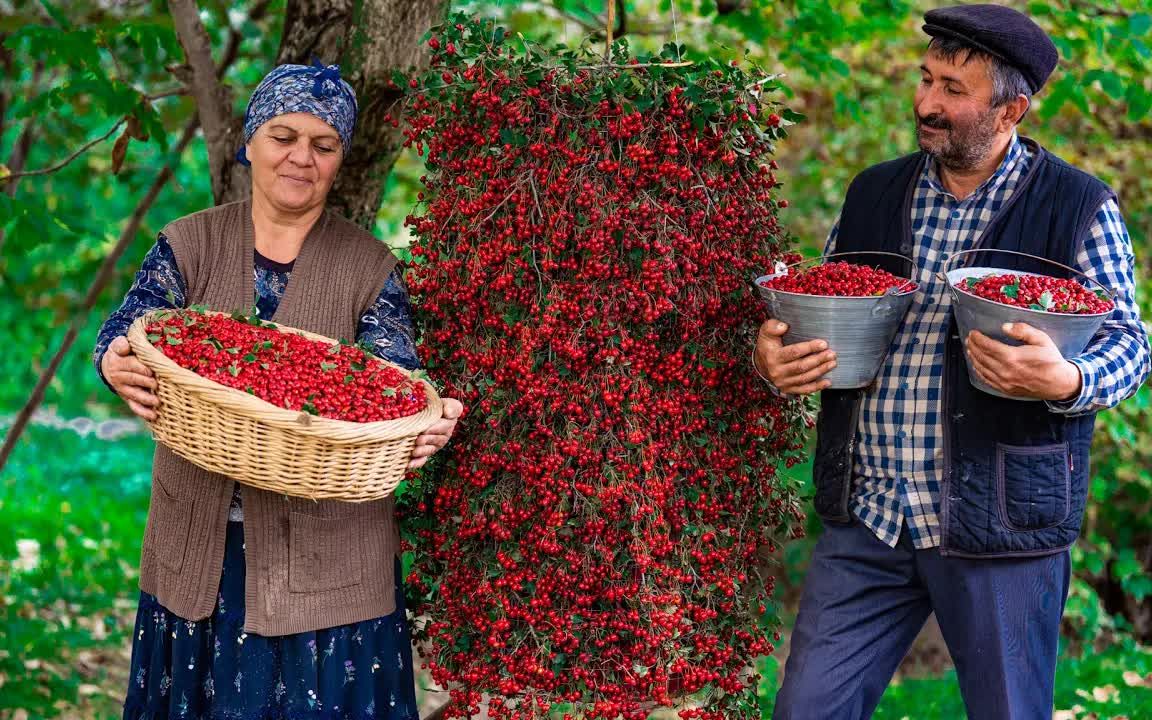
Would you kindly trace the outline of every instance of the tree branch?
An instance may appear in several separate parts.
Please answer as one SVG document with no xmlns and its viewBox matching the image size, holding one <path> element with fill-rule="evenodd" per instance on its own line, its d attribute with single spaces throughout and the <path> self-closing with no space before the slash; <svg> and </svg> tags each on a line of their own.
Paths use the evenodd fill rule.
<svg viewBox="0 0 1152 720">
<path fill-rule="evenodd" d="M 148 100 L 152 101 L 174 96 L 181 96 L 188 95 L 190 90 L 185 86 L 179 86 L 181 87 L 170 88 L 166 90 L 160 91 L 147 95 Z"/>
<path fill-rule="evenodd" d="M 236 59 L 243 40 L 243 32 L 234 25 L 229 24 L 229 39 L 222 59 L 218 67 L 216 76 L 218 80 L 222 80 L 227 70 Z M 267 13 L 271 0 L 260 0 L 249 9 L 247 20 L 254 22 L 263 19 Z"/>
<path fill-rule="evenodd" d="M 146 194 L 139 202 L 121 233 L 116 245 L 103 262 L 80 308 L 73 316 L 66 334 L 59 348 L 41 375 L 37 384 L 6 435 L 0 453 L 0 471 L 4 467 L 22 433 L 35 410 L 41 403 L 47 388 L 67 353 L 72 347 L 90 312 L 104 288 L 113 277 L 116 263 L 135 238 L 145 215 L 157 199 L 161 190 L 173 174 L 173 167 L 196 133 L 198 122 L 194 117 L 187 124 L 170 160 L 160 171 Z"/>
<path fill-rule="evenodd" d="M 218 204 L 245 197 L 249 191 L 244 168 L 232 160 L 233 153 L 239 147 L 242 136 L 241 120 L 232 114 L 230 93 L 220 81 L 218 67 L 212 60 L 210 40 L 199 16 L 199 8 L 195 0 L 169 0 L 168 4 L 176 31 L 190 71 L 190 91 L 196 101 L 199 120 L 208 150 L 214 200 Z M 221 62 L 220 68 L 228 67 L 226 62 Z"/>
<path fill-rule="evenodd" d="M 138 203 L 122 232 L 115 246 L 103 262 L 81 306 L 73 316 L 68 330 L 59 348 L 42 373 L 32 393 L 4 438 L 4 443 L 0 450 L 0 471 L 4 467 L 35 410 L 41 403 L 47 388 L 76 339 L 84 323 L 104 288 L 113 276 L 116 264 L 136 236 L 145 215 L 173 174 L 175 166 L 200 126 L 200 115 L 189 120 L 168 161 L 159 172 L 145 195 Z M 219 67 L 211 66 L 208 77 L 216 84 L 217 92 L 222 92 L 216 78 L 222 76 L 228 65 L 222 62 Z M 195 3 L 182 0 L 171 0 L 173 5 L 180 5 L 182 11 L 195 10 Z M 205 41 L 206 35 L 197 15 L 194 21 Z M 185 15 L 180 22 L 187 26 L 190 20 Z M 200 77 L 204 77 L 205 68 L 199 65 Z M 204 59 L 202 53 L 197 60 L 198 65 Z M 267 5 L 262 1 L 257 7 Z"/>
<path fill-rule="evenodd" d="M 554 17 L 576 23 L 595 40 L 604 37 L 609 15 L 613 16 L 615 20 L 611 35 L 615 38 L 619 38 L 630 32 L 628 25 L 624 0 L 612 0 L 614 4 L 613 12 L 602 16 L 589 12 L 593 19 L 587 19 L 561 7 L 557 4 L 547 5 L 540 4 L 538 7 Z"/>
<path fill-rule="evenodd" d="M 23 177 L 49 174 L 58 171 L 69 164 L 92 147 L 108 139 L 125 123 L 127 115 L 119 120 L 102 136 L 92 140 L 82 146 L 66 159 L 50 167 L 20 172 L 13 172 L 5 178 L 11 182 Z"/>
</svg>

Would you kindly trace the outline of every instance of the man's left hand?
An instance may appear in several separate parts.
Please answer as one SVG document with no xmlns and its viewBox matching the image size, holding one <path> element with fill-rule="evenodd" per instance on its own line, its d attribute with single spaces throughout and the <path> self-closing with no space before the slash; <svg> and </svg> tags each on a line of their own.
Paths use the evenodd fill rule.
<svg viewBox="0 0 1152 720">
<path fill-rule="evenodd" d="M 463 412 L 463 405 L 459 400 L 448 398 L 442 398 L 443 405 L 442 418 L 417 437 L 416 442 L 408 468 L 415 469 L 424 465 L 432 455 L 447 444 L 456 427 L 457 423 Z"/>
<path fill-rule="evenodd" d="M 973 331 L 969 334 L 966 346 L 969 362 L 976 373 L 986 384 L 1007 395 L 1053 401 L 1063 401 L 1075 398 L 1080 392 L 1082 380 L 1079 368 L 1064 359 L 1052 339 L 1042 331 L 1023 323 L 1006 323 L 1002 329 L 1009 336 L 1026 344 L 1019 346 L 1012 346 L 992 339 L 978 331 Z"/>
</svg>

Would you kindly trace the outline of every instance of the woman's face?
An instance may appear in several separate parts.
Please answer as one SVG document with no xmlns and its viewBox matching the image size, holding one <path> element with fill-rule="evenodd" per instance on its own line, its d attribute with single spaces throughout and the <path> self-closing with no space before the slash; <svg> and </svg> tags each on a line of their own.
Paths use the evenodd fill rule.
<svg viewBox="0 0 1152 720">
<path fill-rule="evenodd" d="M 306 212 L 323 205 L 342 162 L 342 145 L 336 130 L 322 120 L 308 113 L 291 113 L 272 118 L 255 132 L 246 147 L 246 154 L 251 164 L 253 192 L 260 195 L 279 211 L 291 213 Z"/>
</svg>

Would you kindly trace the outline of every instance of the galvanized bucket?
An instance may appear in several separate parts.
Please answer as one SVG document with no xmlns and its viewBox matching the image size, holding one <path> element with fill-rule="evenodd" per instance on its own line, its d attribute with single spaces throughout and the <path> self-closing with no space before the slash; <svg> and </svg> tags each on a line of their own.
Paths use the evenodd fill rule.
<svg viewBox="0 0 1152 720">
<path fill-rule="evenodd" d="M 911 260 L 901 255 L 879 252 L 844 252 L 807 260 L 781 268 L 776 273 L 759 277 L 755 283 L 773 318 L 784 322 L 790 327 L 782 339 L 785 345 L 819 339 L 827 341 L 829 349 L 836 353 L 837 366 L 823 378 L 830 382 L 829 389 L 851 389 L 864 387 L 872 382 L 887 355 L 893 338 L 911 304 L 915 290 L 868 297 L 839 297 L 807 295 L 765 288 L 762 283 L 777 277 L 797 266 L 818 261 L 826 261 L 853 255 L 884 255 L 899 258 L 912 267 Z"/>
<path fill-rule="evenodd" d="M 1079 355 L 1086 347 L 1111 311 L 1097 314 L 1061 314 L 1006 305 L 982 298 L 961 290 L 957 286 L 969 277 L 978 278 L 993 274 L 1006 274 L 1039 276 L 1040 274 L 999 268 L 968 266 L 952 268 L 958 258 L 977 252 L 991 252 L 1021 256 L 1055 266 L 1084 278 L 1102 289 L 1110 300 L 1114 300 L 1114 292 L 1080 271 L 1052 260 L 1024 253 L 987 248 L 958 252 L 949 258 L 939 276 L 947 282 L 952 298 L 952 304 L 962 339 L 966 340 L 971 330 L 977 330 L 995 340 L 1015 347 L 1024 344 L 1006 335 L 1001 328 L 1006 323 L 1025 323 L 1048 334 L 1066 359 Z M 970 382 L 979 389 L 995 396 L 1019 400 L 1032 400 L 1001 393 L 981 381 L 969 363 L 968 370 Z"/>
</svg>

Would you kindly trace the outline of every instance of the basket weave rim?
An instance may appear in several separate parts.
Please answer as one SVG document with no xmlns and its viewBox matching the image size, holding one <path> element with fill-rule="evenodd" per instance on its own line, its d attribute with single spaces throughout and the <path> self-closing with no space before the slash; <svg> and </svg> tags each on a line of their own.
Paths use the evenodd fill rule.
<svg viewBox="0 0 1152 720">
<path fill-rule="evenodd" d="M 179 310 L 164 309 L 150 311 L 135 320 L 126 334 L 135 355 L 160 378 L 178 384 L 185 390 L 203 400 L 224 408 L 236 414 L 284 430 L 338 444 L 359 444 L 391 440 L 417 435 L 427 429 L 442 417 L 442 401 L 429 381 L 413 377 L 413 372 L 380 358 L 373 359 L 398 370 L 407 377 L 420 383 L 426 393 L 427 405 L 420 413 L 389 420 L 363 423 L 332 419 L 279 407 L 254 395 L 223 385 L 182 367 L 166 356 L 147 339 L 146 326 L 160 314 Z M 277 332 L 298 334 L 310 339 L 329 344 L 339 344 L 337 340 L 286 325 L 275 324 Z M 229 315 L 218 311 L 205 311 L 207 315 Z"/>
</svg>

